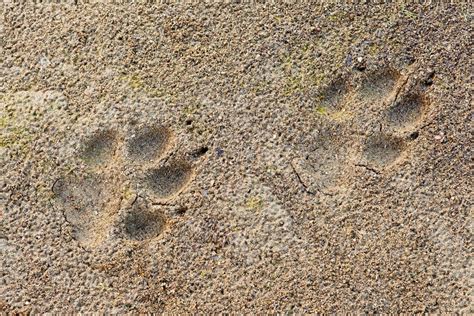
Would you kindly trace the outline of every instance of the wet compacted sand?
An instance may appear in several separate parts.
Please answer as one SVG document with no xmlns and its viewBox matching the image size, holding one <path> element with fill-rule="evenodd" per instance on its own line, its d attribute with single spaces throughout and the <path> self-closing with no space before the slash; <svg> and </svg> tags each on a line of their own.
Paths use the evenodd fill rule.
<svg viewBox="0 0 474 316">
<path fill-rule="evenodd" d="M 324 4 L 159 4 L 54 3 L 20 4 L 11 2 L 1 3 L 0 162 L 0 310 L 7 312 L 208 313 L 313 313 L 317 312 L 396 313 L 473 313 L 471 302 L 472 205 L 472 6 L 460 4 L 347 6 Z"/>
</svg>

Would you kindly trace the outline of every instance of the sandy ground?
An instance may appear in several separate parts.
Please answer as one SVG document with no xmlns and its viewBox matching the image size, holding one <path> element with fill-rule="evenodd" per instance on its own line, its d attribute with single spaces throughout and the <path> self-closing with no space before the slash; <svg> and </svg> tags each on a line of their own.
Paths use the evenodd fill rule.
<svg viewBox="0 0 474 316">
<path fill-rule="evenodd" d="M 0 309 L 7 312 L 155 312 L 178 313 L 194 312 L 295 313 L 334 312 L 457 312 L 472 313 L 472 231 L 472 5 L 417 6 L 398 4 L 379 6 L 224 4 L 191 5 L 19 4 L 3 2 L 1 9 L 0 151 L 1 155 Z"/>
</svg>

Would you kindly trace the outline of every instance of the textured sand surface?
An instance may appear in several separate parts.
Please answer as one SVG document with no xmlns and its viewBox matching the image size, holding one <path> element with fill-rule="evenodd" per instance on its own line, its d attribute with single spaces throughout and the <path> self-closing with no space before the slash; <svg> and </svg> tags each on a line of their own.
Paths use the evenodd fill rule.
<svg viewBox="0 0 474 316">
<path fill-rule="evenodd" d="M 473 312 L 472 307 L 472 89 L 472 7 L 466 4 L 419 6 L 396 4 L 380 6 L 225 4 L 175 5 L 49 4 L 25 5 L 3 2 L 1 7 L 0 156 L 0 310 L 11 312 L 204 312 L 288 312 L 303 313 L 326 312 Z"/>
</svg>

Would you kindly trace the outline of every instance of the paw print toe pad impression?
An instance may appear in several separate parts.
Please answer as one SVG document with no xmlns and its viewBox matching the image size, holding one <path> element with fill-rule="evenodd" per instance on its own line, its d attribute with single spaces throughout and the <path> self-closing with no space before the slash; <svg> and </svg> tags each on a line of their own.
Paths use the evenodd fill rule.
<svg viewBox="0 0 474 316">
<path fill-rule="evenodd" d="M 333 82 L 322 92 L 321 99 L 321 103 L 322 107 L 329 109 L 335 110 L 339 110 L 341 108 L 341 104 L 340 104 L 344 97 L 347 92 L 347 83 L 341 78 L 339 78 Z"/>
<path fill-rule="evenodd" d="M 126 215 L 124 222 L 126 238 L 140 241 L 156 237 L 161 234 L 164 228 L 165 224 L 165 219 L 161 213 L 154 212 L 147 209 L 141 206 L 139 206 L 132 208 L 132 212 Z"/>
<path fill-rule="evenodd" d="M 112 131 L 102 131 L 95 134 L 91 137 L 84 143 L 84 147 L 81 153 L 81 157 L 86 163 L 91 164 L 99 164 L 105 161 L 114 154 L 117 144 L 117 139 L 116 134 Z"/>
<path fill-rule="evenodd" d="M 145 181 L 148 186 L 158 198 L 166 198 L 181 191 L 191 179 L 193 172 L 192 166 L 184 162 L 174 162 L 164 167 L 155 169 L 151 169 L 145 177 Z"/>
<path fill-rule="evenodd" d="M 416 94 L 411 94 L 406 97 L 398 102 L 388 109 L 387 116 L 388 122 L 394 126 L 403 128 L 405 127 L 409 127 L 413 124 L 416 123 L 421 116 L 425 101 L 423 99 L 420 95 Z"/>
<path fill-rule="evenodd" d="M 130 158 L 134 159 L 143 160 L 147 160 L 156 158 L 162 155 L 170 142 L 171 138 L 171 132 L 165 127 L 145 127 L 137 132 L 134 138 L 129 141 L 127 145 L 127 151 Z"/>
<path fill-rule="evenodd" d="M 400 74 L 394 70 L 390 69 L 382 69 L 374 73 L 368 74 L 364 80 L 363 80 L 360 92 L 364 98 L 372 99 L 383 98 L 393 90 L 396 84 L 400 77 Z"/>
<path fill-rule="evenodd" d="M 403 142 L 399 139 L 395 137 L 391 137 L 383 135 L 379 135 L 368 139 L 365 145 L 364 155 L 368 162 L 380 166 L 387 165 L 391 163 L 397 159 L 400 155 L 403 150 Z"/>
</svg>

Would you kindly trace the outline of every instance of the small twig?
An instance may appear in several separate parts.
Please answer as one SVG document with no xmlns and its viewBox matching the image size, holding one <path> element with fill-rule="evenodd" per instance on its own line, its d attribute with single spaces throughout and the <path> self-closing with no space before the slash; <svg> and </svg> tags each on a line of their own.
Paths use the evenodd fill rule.
<svg viewBox="0 0 474 316">
<path fill-rule="evenodd" d="M 380 175 L 380 172 L 379 171 L 364 164 L 358 163 L 356 164 L 355 165 L 355 166 L 360 167 L 362 167 L 378 175 Z"/>
<path fill-rule="evenodd" d="M 332 197 L 336 195 L 335 194 L 326 192 L 320 189 L 318 189 L 318 193 L 319 192 L 324 195 Z"/>
<path fill-rule="evenodd" d="M 419 130 L 422 130 L 434 124 L 435 122 L 433 121 L 429 121 L 431 122 L 428 122 L 419 127 Z"/>
<path fill-rule="evenodd" d="M 55 180 L 51 187 L 51 190 L 53 194 L 56 194 L 54 190 L 54 188 L 56 185 L 58 181 L 60 181 L 61 178 L 59 178 Z"/>
<path fill-rule="evenodd" d="M 393 101 L 393 103 L 396 103 L 400 94 L 407 84 L 410 78 L 415 71 L 415 69 L 414 69 L 410 71 L 409 72 L 406 76 L 405 80 L 403 81 L 401 85 L 399 85 L 394 98 Z"/>
<path fill-rule="evenodd" d="M 131 206 L 133 206 L 140 196 L 138 195 L 140 194 L 135 194 L 135 197 L 131 204 Z"/>
<path fill-rule="evenodd" d="M 396 91 L 396 93 L 393 100 L 393 103 L 396 103 L 400 94 L 406 85 L 408 81 L 411 74 L 408 74 L 405 79 L 402 83 L 398 88 Z"/>
<path fill-rule="evenodd" d="M 151 202 L 151 205 L 156 206 L 174 206 L 175 204 L 166 203 L 160 202 Z"/>
<path fill-rule="evenodd" d="M 291 161 L 290 164 L 294 173 L 295 174 L 298 181 L 303 187 L 305 192 L 312 195 L 315 195 L 315 193 L 309 190 L 307 185 L 305 184 L 300 175 L 297 171 L 295 167 Z"/>
<path fill-rule="evenodd" d="M 179 152 L 183 145 L 184 144 L 179 143 L 176 149 L 172 151 L 165 157 L 164 158 L 162 164 L 162 165 L 166 165 L 170 159 L 173 155 Z"/>
</svg>

